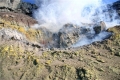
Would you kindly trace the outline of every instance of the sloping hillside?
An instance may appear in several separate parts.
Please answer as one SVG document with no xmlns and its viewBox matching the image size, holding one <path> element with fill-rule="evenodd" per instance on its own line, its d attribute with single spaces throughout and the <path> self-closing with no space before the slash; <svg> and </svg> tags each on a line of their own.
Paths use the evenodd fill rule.
<svg viewBox="0 0 120 80">
<path fill-rule="evenodd" d="M 50 31 L 45 28 L 37 28 L 37 29 L 33 27 L 37 24 L 37 21 L 31 17 L 24 14 L 23 13 L 13 12 L 9 11 L 11 12 L 0 12 L 0 80 L 120 80 L 120 27 L 119 25 L 108 29 L 107 31 L 112 33 L 112 36 L 100 42 L 95 42 L 91 44 L 85 46 L 74 48 L 54 48 L 48 46 L 52 46 L 55 44 L 53 36 L 54 34 Z M 71 36 L 70 39 L 72 39 Z"/>
</svg>

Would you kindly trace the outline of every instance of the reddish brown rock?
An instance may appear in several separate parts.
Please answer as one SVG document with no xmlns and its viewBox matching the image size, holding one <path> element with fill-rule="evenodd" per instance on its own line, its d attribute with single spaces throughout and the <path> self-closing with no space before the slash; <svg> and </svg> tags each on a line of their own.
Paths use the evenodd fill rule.
<svg viewBox="0 0 120 80">
<path fill-rule="evenodd" d="M 37 24 L 37 21 L 31 17 L 28 16 L 21 13 L 5 12 L 0 12 L 0 17 L 5 20 L 8 21 L 10 21 L 12 25 L 13 24 L 21 26 L 28 28 L 29 28 L 34 25 Z"/>
</svg>

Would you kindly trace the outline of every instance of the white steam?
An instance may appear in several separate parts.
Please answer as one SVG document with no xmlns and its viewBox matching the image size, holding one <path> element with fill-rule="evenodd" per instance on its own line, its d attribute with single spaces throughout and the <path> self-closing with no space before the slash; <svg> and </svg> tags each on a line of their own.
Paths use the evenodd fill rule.
<svg viewBox="0 0 120 80">
<path fill-rule="evenodd" d="M 109 22 L 113 20 L 115 21 L 114 19 L 116 15 L 117 14 L 109 14 L 109 12 L 108 11 L 105 12 L 106 9 L 107 11 L 107 7 L 102 1 L 103 0 L 36 0 L 38 6 L 40 6 L 40 7 L 36 12 L 35 10 L 34 16 L 38 21 L 40 25 L 46 27 L 52 31 L 58 31 L 63 25 L 67 23 L 71 23 L 81 25 L 81 23 L 91 23 L 103 21 L 105 22 Z M 112 24 L 108 25 L 109 26 Z M 103 11 L 104 9 L 104 13 Z M 113 11 L 112 13 L 114 13 Z"/>
<path fill-rule="evenodd" d="M 110 35 L 112 34 L 109 32 L 101 32 L 100 34 L 96 35 L 93 39 L 89 39 L 86 37 L 85 37 L 81 39 L 75 44 L 70 47 L 77 47 L 90 44 L 96 41 L 101 41 Z"/>
<path fill-rule="evenodd" d="M 40 25 L 39 27 L 45 27 L 50 30 L 54 32 L 56 32 L 61 28 L 62 28 L 63 25 L 67 23 L 78 24 L 76 25 L 82 26 L 82 23 L 94 24 L 100 22 L 100 21 L 104 21 L 106 24 L 107 28 L 112 27 L 118 24 L 118 20 L 116 18 L 115 20 L 116 16 L 116 15 L 115 11 L 109 12 L 107 5 L 102 2 L 102 0 L 36 0 L 36 3 L 39 7 L 39 9 L 34 12 L 34 17 L 36 18 Z M 90 43 L 97 40 L 97 41 L 102 39 L 101 35 L 102 36 L 107 35 L 107 33 L 102 33 L 100 34 L 91 41 L 86 38 L 82 40 L 84 41 L 81 41 L 80 39 L 80 44 L 78 41 L 78 45 L 81 44 L 85 43 L 86 44 Z M 89 27 L 88 25 L 87 27 Z"/>
</svg>

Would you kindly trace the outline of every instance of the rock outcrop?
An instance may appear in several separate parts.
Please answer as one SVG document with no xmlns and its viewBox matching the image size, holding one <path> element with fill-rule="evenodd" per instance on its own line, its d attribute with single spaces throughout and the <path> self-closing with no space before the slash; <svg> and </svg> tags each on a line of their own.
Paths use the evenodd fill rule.
<svg viewBox="0 0 120 80">
<path fill-rule="evenodd" d="M 9 25 L 12 25 L 22 26 L 27 29 L 28 28 L 32 28 L 30 27 L 38 23 L 36 20 L 31 17 L 28 16 L 22 13 L 6 12 L 0 12 L 1 23 L 3 19 L 3 22 L 7 21 L 11 24 Z"/>
<path fill-rule="evenodd" d="M 98 24 L 100 25 L 95 25 L 93 29 L 94 29 L 95 33 L 98 34 L 102 31 L 105 31 L 106 30 L 106 26 L 105 22 L 102 21 Z"/>
<path fill-rule="evenodd" d="M 26 2 L 22 2 L 19 4 L 19 8 L 17 8 L 17 11 L 19 11 L 27 15 L 28 15 L 32 16 L 33 10 L 34 10 L 38 8 L 35 4 L 28 3 Z"/>
<path fill-rule="evenodd" d="M 0 38 L 3 40 L 17 40 L 21 41 L 25 40 L 25 36 L 18 32 L 19 31 L 13 30 L 11 28 L 9 29 L 0 29 Z"/>
<path fill-rule="evenodd" d="M 59 34 L 59 38 L 58 43 L 59 41 L 59 46 L 62 48 L 69 47 L 76 43 L 77 41 L 78 43 L 78 39 L 79 40 L 86 37 L 86 38 L 90 39 L 95 38 L 93 37 L 103 31 L 106 31 L 106 24 L 102 21 L 98 24 L 93 24 L 89 25 L 92 26 L 94 31 L 90 31 L 93 29 L 90 29 L 91 27 L 86 28 L 85 26 L 88 24 L 84 24 L 82 25 L 83 27 L 72 24 L 65 24 L 62 28 L 61 30 L 60 28 Z"/>
<path fill-rule="evenodd" d="M 10 39 L 16 40 L 27 43 L 32 44 L 36 43 L 37 45 L 41 44 L 41 47 L 49 47 L 50 45 L 53 46 L 52 44 L 53 40 L 53 33 L 46 29 L 47 28 L 41 28 L 43 27 L 39 28 L 35 29 L 34 26 L 37 25 L 39 27 L 39 26 L 36 20 L 31 17 L 26 15 L 22 13 L 6 12 L 0 12 L 0 31 L 1 35 L 0 37 L 6 40 L 12 40 Z"/>
<path fill-rule="evenodd" d="M 32 14 L 33 10 L 37 9 L 37 6 L 34 4 L 23 2 L 20 0 L 0 0 L 0 12 L 10 12 L 10 11 L 14 12 L 18 12 L 23 13 L 27 15 L 32 16 Z"/>
<path fill-rule="evenodd" d="M 0 8 L 6 8 L 14 10 L 18 8 L 21 0 L 0 0 Z"/>
<path fill-rule="evenodd" d="M 71 24 L 66 24 L 66 26 L 65 24 L 61 30 L 60 28 L 59 35 L 60 39 L 59 37 L 60 41 L 59 39 L 60 43 L 60 47 L 64 47 L 63 48 L 72 46 L 74 44 L 81 38 L 83 37 L 81 36 L 86 36 L 84 35 L 88 33 L 88 30 L 85 28 L 79 27 L 75 25 Z"/>
<path fill-rule="evenodd" d="M 79 27 L 73 24 L 69 24 L 63 25 L 63 27 L 59 31 L 58 33 L 54 33 L 50 31 L 45 28 L 41 27 L 36 29 L 32 27 L 37 24 L 38 28 L 39 27 L 39 26 L 38 22 L 34 19 L 30 17 L 29 17 L 32 13 L 33 8 L 34 9 L 37 9 L 37 6 L 33 4 L 28 3 L 17 0 L 10 1 L 7 2 L 2 0 L 1 2 L 5 4 L 9 4 L 9 2 L 15 7 L 13 9 L 13 7 L 8 5 L 8 8 L 7 5 L 3 7 L 4 6 L 2 5 L 1 5 L 2 7 L 0 7 L 1 8 L 6 11 L 4 11 L 0 12 L 1 24 L 1 25 L 6 27 L 7 28 L 11 28 L 16 30 L 21 33 L 25 36 L 26 36 L 26 39 L 30 41 L 39 43 L 43 45 L 45 47 L 52 48 L 50 47 L 63 48 L 69 47 L 76 43 L 79 39 L 83 38 L 84 37 L 91 38 L 96 34 L 91 34 L 90 31 L 90 30 L 91 29 L 83 27 Z M 98 34 L 102 31 L 105 30 L 105 26 L 106 27 L 104 22 L 102 22 L 96 27 L 94 27 L 94 30 L 97 35 Z M 8 11 L 5 10 L 10 10 Z M 27 15 L 25 15 L 26 13 Z M 27 16 L 28 14 L 29 16 Z M 85 26 L 84 24 L 83 26 Z"/>
</svg>

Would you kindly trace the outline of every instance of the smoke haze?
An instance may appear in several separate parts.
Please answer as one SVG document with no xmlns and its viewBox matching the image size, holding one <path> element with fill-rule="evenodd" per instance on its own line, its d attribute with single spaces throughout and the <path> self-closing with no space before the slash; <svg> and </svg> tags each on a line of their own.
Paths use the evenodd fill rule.
<svg viewBox="0 0 120 80">
<path fill-rule="evenodd" d="M 36 3 L 39 7 L 39 9 L 34 12 L 34 16 L 37 20 L 39 23 L 41 25 L 37 27 L 45 27 L 51 31 L 54 32 L 56 32 L 63 27 L 63 25 L 68 23 L 75 24 L 80 26 L 84 25 L 81 23 L 93 24 L 101 22 L 99 21 L 104 21 L 106 24 L 107 28 L 112 27 L 118 24 L 118 19 L 117 21 L 116 16 L 117 16 L 114 10 L 111 11 L 113 12 L 109 12 L 108 6 L 104 3 L 103 2 L 102 0 L 36 0 Z M 97 36 L 99 37 L 95 37 L 95 39 L 91 41 L 90 42 L 90 43 L 92 42 L 97 40 L 98 41 L 102 39 L 101 36 L 105 35 L 109 35 L 107 33 L 101 34 Z M 87 44 L 89 43 L 89 40 L 88 40 L 85 38 L 84 40 L 86 45 Z M 85 26 L 88 27 L 90 26 Z M 79 41 L 78 43 L 80 44 Z M 84 42 L 82 42 L 83 44 Z"/>
</svg>

